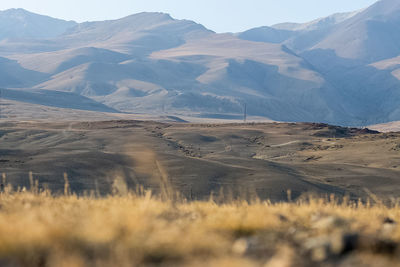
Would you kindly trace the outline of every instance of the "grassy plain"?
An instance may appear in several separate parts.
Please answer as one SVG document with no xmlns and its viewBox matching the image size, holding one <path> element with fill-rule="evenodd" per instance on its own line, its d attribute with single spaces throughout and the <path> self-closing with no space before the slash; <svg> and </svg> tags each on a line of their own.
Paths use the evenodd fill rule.
<svg viewBox="0 0 400 267">
<path fill-rule="evenodd" d="M 126 192 L 124 184 L 118 180 L 114 185 L 114 194 L 99 199 L 93 195 L 79 197 L 70 193 L 67 185 L 65 189 L 66 195 L 52 196 L 48 191 L 40 190 L 34 185 L 32 190 L 22 189 L 18 192 L 11 192 L 11 187 L 6 187 L 0 197 L 0 266 L 7 266 L 176 266 L 359 266 L 400 266 L 400 226 L 400 204 L 396 202 L 383 206 L 372 194 L 370 202 L 350 202 L 345 199 L 337 200 L 333 196 L 323 199 L 304 197 L 294 202 L 278 203 L 258 200 L 221 202 L 216 198 L 205 201 L 188 202 L 181 198 L 169 198 L 165 195 L 155 196 L 141 188 L 135 193 Z"/>
</svg>

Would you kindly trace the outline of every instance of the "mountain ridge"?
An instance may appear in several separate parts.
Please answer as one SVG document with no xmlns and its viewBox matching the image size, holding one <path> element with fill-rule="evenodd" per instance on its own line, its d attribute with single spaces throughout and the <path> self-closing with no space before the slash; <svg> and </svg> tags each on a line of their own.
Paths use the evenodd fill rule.
<svg viewBox="0 0 400 267">
<path fill-rule="evenodd" d="M 398 7 L 392 0 L 383 0 L 367 9 L 343 14 L 336 14 L 297 26 L 291 30 L 282 30 L 282 26 L 262 27 L 235 34 L 218 34 L 192 21 L 175 19 L 166 13 L 143 12 L 115 20 L 76 24 L 63 33 L 52 38 L 31 40 L 1 40 L 0 54 L 14 62 L 19 69 L 41 74 L 42 79 L 32 84 L 32 90 L 58 91 L 80 95 L 120 111 L 127 112 L 205 117 L 209 114 L 234 114 L 239 117 L 246 104 L 248 115 L 260 116 L 279 121 L 306 121 L 348 125 L 373 124 L 400 119 L 400 109 L 395 105 L 400 98 L 397 88 L 400 88 L 400 70 L 395 67 L 399 53 L 389 47 L 384 55 L 368 46 L 370 59 L 362 56 L 363 50 L 349 43 L 343 47 L 358 49 L 354 57 L 347 57 L 341 54 L 340 41 L 328 42 L 329 46 L 325 47 L 326 40 L 345 33 L 355 25 L 369 25 L 370 18 L 380 18 L 386 28 L 395 18 L 384 19 L 378 14 L 390 14 L 395 17 L 397 13 L 387 7 Z M 372 35 L 376 43 L 385 40 Z M 19 87 L 26 87 L 26 80 Z M 10 83 L 4 87 L 16 87 Z M 24 80 L 25 72 L 21 72 Z"/>
</svg>

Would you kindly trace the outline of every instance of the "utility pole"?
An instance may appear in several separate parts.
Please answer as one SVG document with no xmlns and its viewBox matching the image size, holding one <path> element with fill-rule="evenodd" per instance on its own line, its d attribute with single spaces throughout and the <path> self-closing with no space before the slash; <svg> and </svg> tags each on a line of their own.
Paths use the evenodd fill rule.
<svg viewBox="0 0 400 267">
<path fill-rule="evenodd" d="M 2 98 L 2 91 L 0 88 L 0 121 L 2 118 L 2 107 L 3 103 Z"/>
<path fill-rule="evenodd" d="M 245 102 L 244 107 L 244 113 L 243 120 L 244 118 L 244 123 L 246 123 L 247 119 L 247 105 Z"/>
</svg>

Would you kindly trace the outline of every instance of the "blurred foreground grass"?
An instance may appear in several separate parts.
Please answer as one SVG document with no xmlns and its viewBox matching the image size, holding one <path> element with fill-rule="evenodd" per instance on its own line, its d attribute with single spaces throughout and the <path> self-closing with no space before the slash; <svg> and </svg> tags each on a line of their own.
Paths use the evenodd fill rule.
<svg viewBox="0 0 400 267">
<path fill-rule="evenodd" d="M 209 266 L 395 266 L 400 265 L 400 229 L 397 224 L 400 220 L 400 205 L 393 203 L 393 205 L 352 203 L 345 200 L 306 198 L 290 203 L 272 203 L 258 200 L 248 201 L 234 200 L 225 204 L 212 200 L 205 202 L 187 202 L 182 199 L 159 197 L 143 190 L 133 193 L 126 192 L 124 186 L 119 185 L 113 196 L 98 198 L 90 195 L 79 197 L 70 193 L 66 182 L 65 195 L 55 196 L 45 190 L 38 190 L 37 183 L 33 183 L 32 189 L 13 191 L 10 186 L 3 188 L 0 197 L 0 266 Z"/>
</svg>

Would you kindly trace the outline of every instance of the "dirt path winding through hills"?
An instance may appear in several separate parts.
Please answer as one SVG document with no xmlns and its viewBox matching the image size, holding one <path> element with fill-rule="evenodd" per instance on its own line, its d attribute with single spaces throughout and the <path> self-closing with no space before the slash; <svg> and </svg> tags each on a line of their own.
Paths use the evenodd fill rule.
<svg viewBox="0 0 400 267">
<path fill-rule="evenodd" d="M 281 147 L 290 145 L 300 142 L 299 140 L 293 140 L 295 141 L 290 141 L 282 144 L 272 145 L 270 146 L 273 147 Z"/>
</svg>

